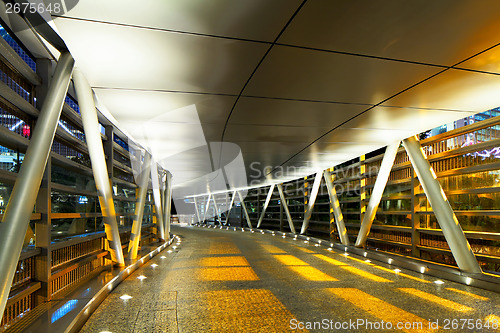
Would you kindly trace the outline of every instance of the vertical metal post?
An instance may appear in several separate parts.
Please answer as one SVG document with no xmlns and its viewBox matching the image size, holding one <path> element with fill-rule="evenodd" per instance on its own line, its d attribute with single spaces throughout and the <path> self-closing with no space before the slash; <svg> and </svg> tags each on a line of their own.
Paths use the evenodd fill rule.
<svg viewBox="0 0 500 333">
<path fill-rule="evenodd" d="M 400 143 L 398 142 L 387 146 L 375 183 L 366 211 L 358 235 L 355 245 L 357 247 L 364 247 L 379 205 L 389 177 Z"/>
<path fill-rule="evenodd" d="M 201 222 L 200 217 L 199 211 L 198 204 L 196 200 L 196 197 L 193 197 L 194 201 L 195 209 L 198 221 L 199 224 Z"/>
<path fill-rule="evenodd" d="M 317 173 L 316 173 L 311 194 L 305 214 L 301 230 L 301 234 L 305 234 L 308 228 L 310 219 L 312 215 L 312 213 L 320 186 L 323 174 L 322 176 L 322 171 Z"/>
<path fill-rule="evenodd" d="M 421 257 L 419 245 L 420 245 L 420 235 L 419 231 L 420 225 L 420 217 L 418 213 L 420 209 L 420 197 L 417 196 L 420 192 L 420 183 L 414 170 L 411 170 L 411 203 L 412 209 L 411 213 L 412 221 L 412 232 L 411 236 L 412 244 L 412 256 L 419 258 Z"/>
<path fill-rule="evenodd" d="M 233 206 L 236 194 L 236 191 L 234 191 L 227 211 L 226 224 L 227 226 L 229 223 L 229 218 L 231 210 Z"/>
<path fill-rule="evenodd" d="M 404 140 L 403 144 L 407 152 L 413 167 L 418 177 L 431 206 L 445 238 L 458 265 L 461 270 L 468 273 L 483 273 L 472 250 L 440 184 L 417 139 L 414 135 Z"/>
<path fill-rule="evenodd" d="M 17 266 L 19 257 L 22 250 L 24 239 L 26 233 L 42 179 L 63 105 L 67 92 L 74 64 L 74 60 L 68 52 L 63 52 L 60 57 L 51 82 L 28 147 L 14 186 L 0 226 L 0 314 L 3 314 Z"/>
<path fill-rule="evenodd" d="M 287 218 L 290 229 L 292 233 L 296 233 L 296 231 L 293 222 L 284 194 L 282 186 L 282 184 L 277 184 L 278 191 L 279 193 L 282 206 L 284 208 Z"/>
<path fill-rule="evenodd" d="M 219 211 L 217 203 L 215 199 L 215 195 L 212 195 L 212 200 L 214 205 L 215 213 L 216 214 L 214 218 L 218 218 L 216 219 L 218 220 L 220 225 L 222 225 L 221 217 Z"/>
<path fill-rule="evenodd" d="M 324 170 L 324 176 L 325 182 L 328 190 L 330 202 L 330 208 L 334 215 L 338 233 L 340 241 L 344 245 L 349 245 L 349 239 L 343 218 L 337 194 L 333 182 L 333 176 L 328 170 Z"/>
<path fill-rule="evenodd" d="M 166 176 L 166 194 L 165 199 L 166 199 L 164 216 L 165 230 L 165 234 L 168 240 L 170 237 L 171 215 L 172 193 L 172 175 L 171 173 L 167 171 Z"/>
<path fill-rule="evenodd" d="M 151 173 L 152 189 L 155 208 L 156 213 L 158 233 L 161 240 L 165 240 L 164 222 L 163 221 L 162 204 L 160 190 L 159 178 L 158 171 L 158 167 L 156 163 L 152 163 L 151 168 Z"/>
<path fill-rule="evenodd" d="M 267 195 L 261 214 L 258 221 L 257 228 L 259 228 L 262 222 L 269 203 L 272 196 L 274 190 L 275 184 L 272 184 Z"/>
<path fill-rule="evenodd" d="M 36 209 L 38 213 L 41 213 L 41 220 L 35 222 L 35 243 L 37 248 L 41 249 L 41 254 L 35 257 L 35 279 L 41 283 L 41 287 L 35 294 L 35 306 L 48 301 L 51 299 L 52 294 L 50 286 L 51 270 L 52 265 L 51 226 L 51 160 L 49 157 L 46 167 L 41 185 L 38 194 L 36 202 Z"/>
<path fill-rule="evenodd" d="M 210 205 L 211 195 L 211 194 L 210 192 L 206 203 L 204 214 L 204 218 L 203 219 L 205 223 L 207 223 L 206 220 L 207 213 Z"/>
<path fill-rule="evenodd" d="M 251 222 L 246 206 L 246 203 L 245 205 L 244 200 L 240 192 L 238 190 L 237 193 L 240 200 L 240 202 L 244 212 L 248 227 L 251 229 L 253 228 Z"/>
<path fill-rule="evenodd" d="M 97 189 L 105 227 L 106 237 L 109 243 L 109 247 L 111 259 L 121 265 L 125 265 L 123 255 L 113 199 L 111 186 L 106 163 L 95 105 L 92 90 L 84 76 L 79 69 L 75 69 L 73 76 L 76 92 L 78 97 L 83 126 L 92 166 L 92 170 Z"/>
<path fill-rule="evenodd" d="M 139 177 L 139 181 L 138 185 L 139 189 L 136 204 L 134 217 L 128 249 L 128 259 L 133 260 L 137 258 L 137 254 L 140 240 L 141 236 L 141 232 L 143 216 L 145 205 L 146 198 L 151 170 L 151 155 L 147 152 L 145 152 L 144 161 L 143 161 Z"/>
</svg>

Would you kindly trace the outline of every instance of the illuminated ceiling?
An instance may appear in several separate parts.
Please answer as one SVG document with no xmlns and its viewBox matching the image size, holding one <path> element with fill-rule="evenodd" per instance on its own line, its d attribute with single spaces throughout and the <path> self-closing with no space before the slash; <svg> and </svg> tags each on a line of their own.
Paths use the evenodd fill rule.
<svg viewBox="0 0 500 333">
<path fill-rule="evenodd" d="M 500 106 L 500 33 L 500 1 L 471 1 L 372 0 L 358 1 L 316 0 L 301 1 L 293 0 L 185 0 L 179 1 L 81 0 L 77 6 L 62 17 L 53 18 L 57 29 L 92 86 L 101 106 L 113 116 L 121 127 L 153 152 L 157 160 L 173 171 L 178 189 L 188 179 L 200 179 L 223 166 L 232 158 L 220 156 L 219 142 L 233 143 L 228 150 L 241 149 L 248 180 L 253 185 L 301 177 L 340 163 L 407 137 L 466 116 Z M 258 177 L 265 166 L 269 170 L 275 169 L 274 175 Z"/>
</svg>

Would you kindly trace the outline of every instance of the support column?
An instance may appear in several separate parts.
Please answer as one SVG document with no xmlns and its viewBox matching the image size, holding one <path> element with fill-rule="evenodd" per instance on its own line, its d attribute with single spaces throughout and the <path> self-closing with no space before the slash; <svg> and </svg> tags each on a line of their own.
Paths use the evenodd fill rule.
<svg viewBox="0 0 500 333">
<path fill-rule="evenodd" d="M 165 230 L 165 234 L 168 240 L 169 238 L 170 240 L 171 213 L 172 193 L 172 175 L 171 173 L 167 171 L 166 176 L 166 194 L 165 199 L 166 199 L 164 215 Z"/>
<path fill-rule="evenodd" d="M 210 205 L 211 195 L 211 193 L 209 193 L 209 194 L 205 208 L 204 214 L 204 218 L 203 219 L 205 223 L 207 223 L 206 220 L 207 213 Z"/>
<path fill-rule="evenodd" d="M 389 177 L 400 143 L 398 142 L 387 146 L 375 183 L 368 205 L 366 208 L 366 212 L 361 225 L 355 245 L 357 247 L 364 247 L 374 219 Z"/>
<path fill-rule="evenodd" d="M 198 221 L 199 224 L 201 222 L 200 217 L 198 206 L 198 204 L 196 200 L 196 197 L 193 197 L 194 201 L 195 209 Z"/>
<path fill-rule="evenodd" d="M 285 211 L 290 229 L 292 233 L 296 233 L 296 231 L 293 222 L 284 194 L 282 186 L 282 184 L 278 184 L 277 186 L 280 197 L 280 198 L 282 205 L 282 206 Z"/>
<path fill-rule="evenodd" d="M 404 146 L 431 206 L 445 238 L 458 265 L 461 270 L 468 273 L 483 273 L 472 250 L 440 184 L 416 137 L 414 136 L 403 141 Z"/>
<path fill-rule="evenodd" d="M 143 161 L 139 177 L 139 181 L 138 188 L 139 186 L 138 197 L 136 203 L 133 225 L 132 226 L 130 239 L 128 249 L 128 258 L 126 259 L 132 260 L 136 259 L 140 240 L 141 236 L 141 232 L 143 216 L 145 205 L 146 198 L 151 170 L 151 155 L 147 152 L 145 152 L 144 161 Z"/>
<path fill-rule="evenodd" d="M 240 200 L 240 202 L 244 212 L 248 227 L 251 229 L 253 228 L 251 222 L 246 206 L 246 203 L 245 205 L 244 200 L 240 192 L 238 191 L 237 193 Z"/>
<path fill-rule="evenodd" d="M 49 155 L 55 133 L 68 88 L 74 64 L 74 60 L 68 52 L 62 52 L 41 110 L 22 164 L 15 183 L 0 226 L 0 314 L 3 314 L 9 294 L 28 226 Z"/>
<path fill-rule="evenodd" d="M 275 184 L 272 184 L 267 195 L 261 214 L 258 221 L 257 228 L 259 228 L 262 222 L 269 203 L 273 193 Z"/>
<path fill-rule="evenodd" d="M 93 172 L 104 222 L 106 237 L 109 243 L 109 247 L 111 259 L 120 265 L 125 265 L 123 255 L 113 199 L 111 185 L 107 169 L 104 152 L 92 90 L 83 74 L 76 68 L 73 75 L 76 91 L 79 101 L 79 106 L 84 130 Z"/>
<path fill-rule="evenodd" d="M 333 183 L 334 177 L 328 170 L 324 170 L 324 177 L 325 181 L 328 191 L 330 203 L 330 208 L 334 215 L 338 233 L 340 241 L 344 245 L 349 245 L 349 239 L 343 218 L 336 190 Z"/>
<path fill-rule="evenodd" d="M 234 191 L 227 211 L 226 224 L 227 226 L 229 223 L 229 218 L 231 210 L 233 206 L 236 194 L 236 191 Z"/>
<path fill-rule="evenodd" d="M 301 234 L 305 234 L 308 228 L 310 219 L 312 215 L 313 210 L 319 189 L 321 184 L 322 176 L 322 172 L 317 172 L 319 173 L 316 173 L 314 181 L 313 186 L 309 200 L 306 212 L 305 213 L 303 222 L 301 230 Z"/>
<path fill-rule="evenodd" d="M 222 225 L 221 217 L 219 211 L 217 203 L 215 199 L 215 194 L 214 196 L 213 194 L 212 199 L 214 206 L 216 216 L 213 218 L 217 218 L 218 222 L 219 220 L 219 225 Z"/>
<path fill-rule="evenodd" d="M 163 221 L 162 204 L 160 190 L 159 178 L 158 171 L 158 167 L 156 163 L 152 163 L 151 168 L 151 174 L 152 186 L 153 196 L 156 214 L 158 233 L 160 239 L 165 240 L 164 222 Z"/>
</svg>

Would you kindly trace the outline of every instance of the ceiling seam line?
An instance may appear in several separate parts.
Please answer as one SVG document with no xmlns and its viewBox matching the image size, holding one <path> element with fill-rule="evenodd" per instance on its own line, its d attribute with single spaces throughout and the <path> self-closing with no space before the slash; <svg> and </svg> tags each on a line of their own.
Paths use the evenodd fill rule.
<svg viewBox="0 0 500 333">
<path fill-rule="evenodd" d="M 271 50 L 283 33 L 288 26 L 305 4 L 308 0 L 304 0 L 295 11 L 288 21 L 286 23 L 270 46 L 261 59 L 243 86 L 230 111 L 226 120 L 223 130 L 221 138 L 221 143 L 223 142 L 228 123 L 237 104 L 244 91 L 255 74 Z"/>
<path fill-rule="evenodd" d="M 413 88 L 418 85 L 431 79 L 451 69 L 457 69 L 454 67 L 492 49 L 500 45 L 500 43 L 498 43 L 485 49 L 441 71 L 423 80 L 422 80 L 411 86 L 382 101 L 371 107 L 354 116 L 350 119 L 345 121 L 339 125 L 333 128 L 310 143 L 308 145 L 285 161 L 278 166 L 271 170 L 271 171 L 262 177 L 267 176 L 274 172 L 277 169 L 282 166 L 301 153 L 318 141 L 333 131 L 341 126 L 363 114 L 389 100 Z"/>
<path fill-rule="evenodd" d="M 106 21 L 81 18 L 56 15 L 52 15 L 53 18 L 57 18 L 78 21 L 109 25 L 130 28 L 146 30 L 161 32 L 174 33 L 202 37 L 206 37 L 224 39 L 240 41 L 257 43 L 262 44 L 271 44 L 271 42 L 260 40 L 251 39 L 226 36 L 193 32 L 184 31 L 164 28 L 158 28 L 138 25 Z"/>
<path fill-rule="evenodd" d="M 405 89 L 393 95 L 374 105 L 356 115 L 336 126 L 319 137 L 314 140 L 302 149 L 293 155 L 288 159 L 270 171 L 270 172 L 263 176 L 269 175 L 298 155 L 304 151 L 318 141 L 336 129 L 354 119 L 380 105 L 406 91 L 411 89 L 420 84 L 444 72 L 449 70 L 451 68 L 447 68 L 425 79 L 420 81 Z"/>
</svg>

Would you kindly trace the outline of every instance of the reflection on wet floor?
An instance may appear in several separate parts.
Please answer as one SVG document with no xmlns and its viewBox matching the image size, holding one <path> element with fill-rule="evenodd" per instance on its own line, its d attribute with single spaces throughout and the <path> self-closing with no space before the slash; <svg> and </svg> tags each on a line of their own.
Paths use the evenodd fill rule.
<svg viewBox="0 0 500 333">
<path fill-rule="evenodd" d="M 333 332 L 342 331 L 334 326 L 347 323 L 371 324 L 383 321 L 394 326 L 386 331 L 403 332 L 430 332 L 445 324 L 443 320 L 449 318 L 478 320 L 484 323 L 498 323 L 500 312 L 500 298 L 499 294 L 447 281 L 438 281 L 434 278 L 413 272 L 400 270 L 388 265 L 295 241 L 291 238 L 274 237 L 270 234 L 233 232 L 224 230 L 188 227 L 175 227 L 173 232 L 182 236 L 184 242 L 174 251 L 155 258 L 119 286 L 91 317 L 81 332 L 203 332 L 288 332 L 292 331 Z M 355 329 L 349 326 L 350 331 L 381 331 L 375 327 L 360 326 Z M 118 297 L 124 294 L 130 295 L 131 299 L 123 300 Z M 138 279 L 142 275 L 147 279 Z M 320 326 L 327 323 L 332 326 Z"/>
</svg>

